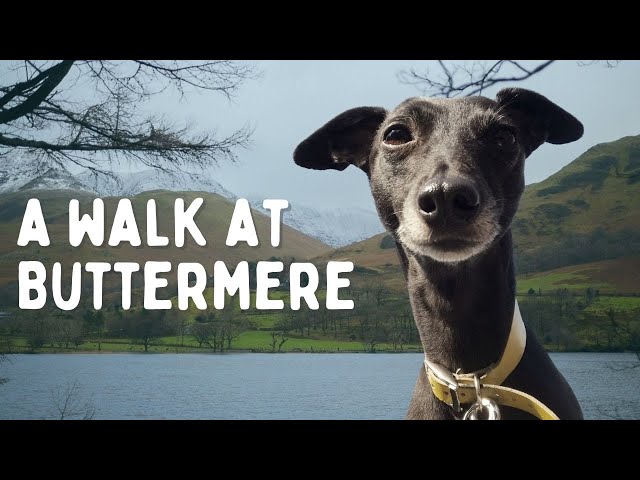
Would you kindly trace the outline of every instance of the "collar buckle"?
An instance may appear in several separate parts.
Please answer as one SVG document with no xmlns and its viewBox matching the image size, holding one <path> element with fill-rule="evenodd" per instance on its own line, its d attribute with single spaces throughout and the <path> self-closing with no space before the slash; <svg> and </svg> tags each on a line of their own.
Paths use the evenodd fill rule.
<svg viewBox="0 0 640 480">
<path fill-rule="evenodd" d="M 431 371 L 434 376 L 448 387 L 450 394 L 452 403 L 452 407 L 455 413 L 458 414 L 462 412 L 462 407 L 459 399 L 458 392 L 459 384 L 454 374 L 442 366 L 438 364 L 427 361 L 425 357 L 425 365 L 427 372 Z"/>
</svg>

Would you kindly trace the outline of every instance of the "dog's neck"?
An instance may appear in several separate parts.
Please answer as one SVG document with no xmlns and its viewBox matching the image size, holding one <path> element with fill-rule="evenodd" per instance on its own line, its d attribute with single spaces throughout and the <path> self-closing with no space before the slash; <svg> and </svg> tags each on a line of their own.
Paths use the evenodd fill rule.
<svg viewBox="0 0 640 480">
<path fill-rule="evenodd" d="M 429 360 L 440 364 L 453 371 L 460 369 L 465 373 L 484 368 L 499 360 L 505 346 L 512 319 L 515 297 L 515 277 L 512 256 L 512 240 L 510 230 L 487 251 L 465 262 L 453 263 L 441 263 L 427 257 L 414 255 L 400 247 L 400 256 L 406 273 L 413 313 L 426 356 Z"/>
</svg>

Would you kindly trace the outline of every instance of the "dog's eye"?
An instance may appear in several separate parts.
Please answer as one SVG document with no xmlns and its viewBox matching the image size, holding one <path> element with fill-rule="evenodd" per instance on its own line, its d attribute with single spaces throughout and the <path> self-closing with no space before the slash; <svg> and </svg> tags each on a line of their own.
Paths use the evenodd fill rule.
<svg viewBox="0 0 640 480">
<path fill-rule="evenodd" d="M 504 126 L 506 127 L 500 127 L 494 130 L 493 135 L 493 140 L 497 146 L 502 147 L 507 147 L 514 144 L 516 141 L 515 133 L 512 128 Z"/>
<path fill-rule="evenodd" d="M 402 126 L 397 125 L 388 128 L 384 135 L 384 143 L 391 145 L 399 145 L 407 143 L 411 141 L 412 137 L 410 133 L 406 128 Z"/>
</svg>

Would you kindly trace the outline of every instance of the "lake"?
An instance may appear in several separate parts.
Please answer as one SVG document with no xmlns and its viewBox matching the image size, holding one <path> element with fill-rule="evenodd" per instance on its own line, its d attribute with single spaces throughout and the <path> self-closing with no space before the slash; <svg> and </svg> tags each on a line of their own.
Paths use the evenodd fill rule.
<svg viewBox="0 0 640 480">
<path fill-rule="evenodd" d="M 48 419 L 57 417 L 54 397 L 76 382 L 76 409 L 83 412 L 87 403 L 95 408 L 94 419 L 403 419 L 422 360 L 421 354 L 230 354 L 57 354 L 11 355 L 11 362 L 0 365 L 0 376 L 10 380 L 0 387 L 0 419 Z M 561 353 L 550 355 L 572 386 L 581 404 L 586 418 L 593 419 L 621 418 L 640 419 L 640 368 L 622 371 L 615 370 L 637 362 L 635 355 L 619 353 Z"/>
</svg>

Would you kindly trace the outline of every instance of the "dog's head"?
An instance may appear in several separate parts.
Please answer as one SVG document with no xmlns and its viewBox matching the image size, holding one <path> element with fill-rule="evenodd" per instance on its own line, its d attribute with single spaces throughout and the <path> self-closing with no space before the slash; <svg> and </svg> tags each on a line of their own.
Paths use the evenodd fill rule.
<svg viewBox="0 0 640 480">
<path fill-rule="evenodd" d="M 484 97 L 469 97 L 457 99 L 436 99 L 420 97 L 408 99 L 390 112 L 378 107 L 362 107 L 349 110 L 337 116 L 299 144 L 294 153 L 294 162 L 306 168 L 343 170 L 350 165 L 355 165 L 367 173 L 378 212 L 385 226 L 405 248 L 414 253 L 445 262 L 455 262 L 465 260 L 487 249 L 509 229 L 524 187 L 524 159 L 544 142 L 559 144 L 575 141 L 583 135 L 583 126 L 578 120 L 546 98 L 529 90 L 510 88 L 499 91 L 495 101 Z"/>
</svg>

